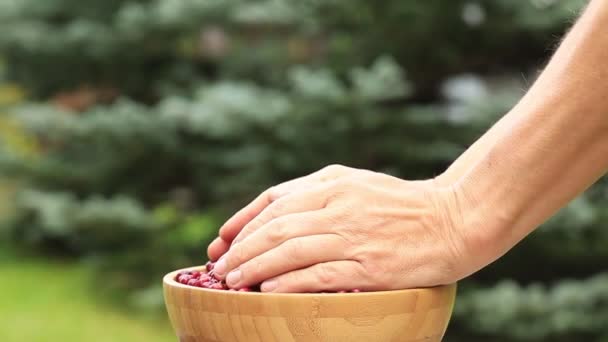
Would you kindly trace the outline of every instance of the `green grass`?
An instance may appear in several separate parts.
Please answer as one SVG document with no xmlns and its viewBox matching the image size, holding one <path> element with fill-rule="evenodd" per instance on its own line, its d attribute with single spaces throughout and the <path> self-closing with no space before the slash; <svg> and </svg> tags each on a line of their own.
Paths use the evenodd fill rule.
<svg viewBox="0 0 608 342">
<path fill-rule="evenodd" d="M 68 342 L 75 341 L 99 342 L 103 341 L 122 342 L 140 341 L 153 342 L 177 341 L 166 321 L 138 316 L 102 303 L 91 288 L 90 278 L 81 266 L 34 259 L 20 260 L 9 252 L 0 243 L 0 342 L 50 342 L 57 341 Z"/>
</svg>

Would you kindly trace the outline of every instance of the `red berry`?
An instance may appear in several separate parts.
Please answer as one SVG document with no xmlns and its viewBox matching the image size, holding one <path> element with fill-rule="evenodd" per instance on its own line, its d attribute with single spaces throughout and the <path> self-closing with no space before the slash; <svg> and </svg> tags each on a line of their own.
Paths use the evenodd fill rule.
<svg viewBox="0 0 608 342">
<path fill-rule="evenodd" d="M 260 285 L 258 284 L 248 287 L 244 287 L 240 289 L 230 289 L 225 282 L 217 277 L 213 271 L 215 263 L 211 262 L 207 262 L 203 271 L 187 270 L 179 272 L 175 279 L 179 283 L 191 286 L 209 289 L 244 292 L 260 292 Z M 350 289 L 352 290 L 325 291 L 317 292 L 321 294 L 330 293 L 337 293 L 341 294 L 348 293 L 360 293 L 361 289 Z"/>
<path fill-rule="evenodd" d="M 191 281 L 192 277 L 193 276 L 186 274 L 185 274 L 178 277 L 178 282 L 182 283 L 183 284 L 187 284 L 190 279 Z"/>
<path fill-rule="evenodd" d="M 215 289 L 220 290 L 224 289 L 224 288 L 221 283 L 215 283 L 210 286 L 211 289 Z"/>
</svg>

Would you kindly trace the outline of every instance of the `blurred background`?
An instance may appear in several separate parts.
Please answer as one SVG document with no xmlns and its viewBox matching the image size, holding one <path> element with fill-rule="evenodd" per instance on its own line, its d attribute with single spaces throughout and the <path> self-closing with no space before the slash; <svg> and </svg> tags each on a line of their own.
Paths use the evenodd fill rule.
<svg viewBox="0 0 608 342">
<path fill-rule="evenodd" d="M 582 0 L 349 0 L 0 0 L 0 341 L 174 341 L 162 303 L 161 276 L 171 270 L 206 262 L 206 247 L 225 218 L 265 188 L 334 163 L 386 172 L 409 180 L 439 175 L 449 164 L 525 93 L 586 1 Z M 608 189 L 602 180 L 498 262 L 461 283 L 456 310 L 445 341 L 608 341 Z"/>
</svg>

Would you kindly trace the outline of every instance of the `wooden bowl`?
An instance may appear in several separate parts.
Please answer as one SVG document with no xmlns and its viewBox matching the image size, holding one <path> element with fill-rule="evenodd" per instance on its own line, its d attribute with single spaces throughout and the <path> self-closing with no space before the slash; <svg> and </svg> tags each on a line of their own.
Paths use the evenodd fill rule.
<svg viewBox="0 0 608 342">
<path fill-rule="evenodd" d="M 432 288 L 378 292 L 334 294 L 275 294 L 210 290 L 182 285 L 174 280 L 180 270 L 164 276 L 164 291 L 165 301 L 171 322 L 181 342 L 371 342 L 404 342 L 441 341 L 449 321 L 455 300 L 456 284 Z M 201 270 L 204 266 L 189 268 Z"/>
</svg>

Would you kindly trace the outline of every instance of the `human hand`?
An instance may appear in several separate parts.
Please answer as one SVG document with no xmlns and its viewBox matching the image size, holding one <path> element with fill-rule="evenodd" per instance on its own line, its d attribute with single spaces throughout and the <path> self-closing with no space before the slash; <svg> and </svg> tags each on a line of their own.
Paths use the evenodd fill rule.
<svg viewBox="0 0 608 342">
<path fill-rule="evenodd" d="M 208 246 L 208 253 L 210 260 L 217 260 L 228 251 L 231 245 L 243 239 L 267 222 L 258 215 L 274 202 L 287 195 L 315 187 L 328 182 L 337 180 L 343 177 L 350 177 L 367 171 L 345 167 L 338 165 L 331 165 L 307 176 L 295 179 L 275 186 L 265 191 L 254 200 L 230 218 L 221 228 L 219 232 L 219 236 Z"/>
<path fill-rule="evenodd" d="M 406 181 L 380 173 L 337 166 L 332 166 L 312 175 L 271 188 L 234 216 L 222 227 L 219 238 L 209 248 L 209 256 L 218 256 L 227 250 L 216 266 L 215 271 L 218 276 L 225 277 L 229 286 L 238 288 L 262 282 L 262 292 L 305 292 L 332 291 L 355 288 L 372 291 L 435 286 L 454 282 L 478 269 L 470 239 L 461 224 L 461 206 L 452 189 L 436 186 L 433 181 Z"/>
</svg>

